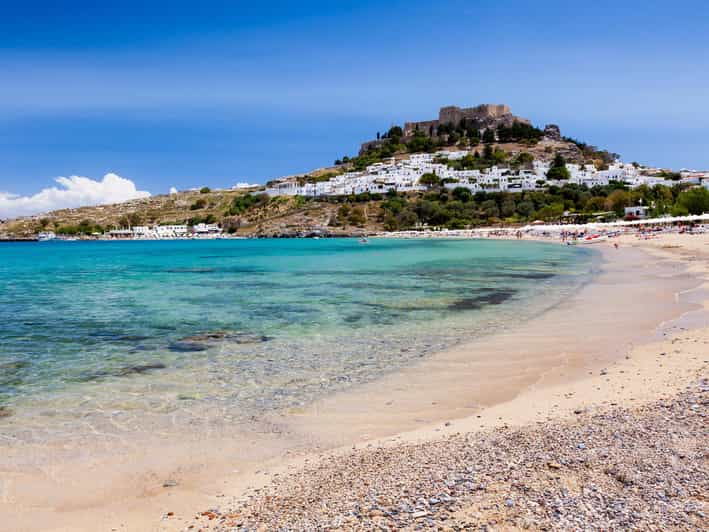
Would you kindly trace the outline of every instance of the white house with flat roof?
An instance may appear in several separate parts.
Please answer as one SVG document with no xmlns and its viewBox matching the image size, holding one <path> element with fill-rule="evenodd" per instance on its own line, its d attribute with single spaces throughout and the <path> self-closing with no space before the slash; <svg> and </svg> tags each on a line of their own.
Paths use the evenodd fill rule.
<svg viewBox="0 0 709 532">
<path fill-rule="evenodd" d="M 643 219 L 647 217 L 648 210 L 648 206 L 639 205 L 634 206 L 625 207 L 624 211 L 626 217 L 632 217 L 640 219 Z"/>
<path fill-rule="evenodd" d="M 175 225 L 158 225 L 154 228 L 157 238 L 163 238 L 167 239 L 174 238 L 183 238 L 187 236 L 188 232 L 188 226 L 185 224 L 179 224 Z"/>
<path fill-rule="evenodd" d="M 457 170 L 445 164 L 445 159 L 454 160 L 460 159 L 473 152 L 464 150 L 458 151 L 443 150 L 435 154 L 425 153 L 411 154 L 408 159 L 396 161 L 393 157 L 371 165 L 363 171 L 349 171 L 322 182 L 299 184 L 293 177 L 279 181 L 266 189 L 268 195 L 333 196 L 355 194 L 366 192 L 381 193 L 392 191 L 415 191 L 426 190 L 425 186 L 419 185 L 419 180 L 425 173 L 435 173 L 440 179 L 452 180 L 445 185 L 449 190 L 461 186 L 474 192 L 483 190 L 490 192 L 503 191 L 516 192 L 542 189 L 550 185 L 564 186 L 567 182 L 591 187 L 608 185 L 612 181 L 622 181 L 632 188 L 645 184 L 652 186 L 658 184 L 669 185 L 673 184 L 661 178 L 644 175 L 633 165 L 617 161 L 609 165 L 607 170 L 597 170 L 593 164 L 566 164 L 570 176 L 568 180 L 548 180 L 546 176 L 550 168 L 550 163 L 535 159 L 530 168 L 517 168 L 496 166 L 483 170 Z"/>
</svg>

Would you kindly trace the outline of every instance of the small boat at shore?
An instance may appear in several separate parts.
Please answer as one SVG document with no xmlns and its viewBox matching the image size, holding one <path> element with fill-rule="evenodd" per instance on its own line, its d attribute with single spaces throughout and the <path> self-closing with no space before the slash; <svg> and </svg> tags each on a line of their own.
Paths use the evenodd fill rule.
<svg viewBox="0 0 709 532">
<path fill-rule="evenodd" d="M 593 234 L 595 235 L 590 235 L 578 240 L 576 244 L 592 244 L 602 242 L 608 240 L 608 236 L 597 234 Z"/>
<path fill-rule="evenodd" d="M 362 244 L 368 244 L 369 242 L 368 238 L 367 237 L 363 237 L 359 239 L 359 243 Z"/>
</svg>

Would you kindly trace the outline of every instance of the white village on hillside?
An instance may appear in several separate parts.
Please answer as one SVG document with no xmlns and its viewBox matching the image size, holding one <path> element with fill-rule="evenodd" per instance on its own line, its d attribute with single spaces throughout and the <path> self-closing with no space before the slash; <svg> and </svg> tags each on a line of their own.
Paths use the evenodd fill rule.
<svg viewBox="0 0 709 532">
<path fill-rule="evenodd" d="M 482 170 L 457 170 L 450 168 L 445 162 L 464 158 L 475 151 L 460 150 L 413 154 L 407 159 L 397 161 L 393 158 L 383 162 L 373 164 L 360 172 L 347 172 L 320 182 L 300 184 L 296 178 L 288 178 L 278 181 L 264 191 L 271 196 L 287 195 L 294 196 L 334 196 L 366 193 L 425 191 L 427 187 L 419 182 L 424 174 L 435 174 L 449 190 L 464 186 L 472 192 L 518 192 L 545 189 L 552 185 L 561 186 L 570 183 L 591 187 L 608 185 L 612 182 L 621 182 L 632 188 L 644 185 L 649 186 L 662 185 L 671 186 L 679 182 L 663 177 L 657 177 L 661 170 L 637 166 L 617 160 L 604 170 L 597 170 L 594 165 L 565 164 L 570 176 L 567 180 L 551 180 L 546 177 L 552 163 L 536 160 L 531 163 L 531 168 L 516 170 L 510 167 L 496 166 Z M 709 188 L 709 172 L 682 170 L 680 181 L 701 184 Z"/>
<path fill-rule="evenodd" d="M 554 185 L 559 186 L 569 183 L 591 187 L 608 185 L 612 182 L 621 182 L 631 188 L 660 185 L 671 186 L 681 182 L 709 188 L 709 173 L 682 169 L 679 181 L 657 176 L 661 170 L 622 162 L 618 160 L 601 171 L 591 164 L 583 165 L 569 163 L 565 164 L 570 176 L 567 180 L 551 180 L 547 178 L 551 163 L 538 160 L 532 162 L 529 169 L 516 170 L 508 166 L 495 166 L 482 170 L 454 170 L 446 163 L 474 154 L 473 150 L 448 151 L 443 150 L 431 154 L 425 153 L 411 154 L 408 159 L 398 160 L 392 159 L 370 165 L 362 172 L 347 172 L 323 181 L 312 183 L 299 183 L 298 179 L 290 177 L 275 181 L 270 187 L 253 190 L 252 194 L 265 193 L 271 196 L 303 196 L 307 197 L 338 196 L 366 193 L 376 193 L 425 191 L 430 187 L 419 182 L 425 174 L 435 174 L 449 190 L 462 187 L 474 192 L 516 192 L 542 190 Z M 217 238 L 222 236 L 222 228 L 217 224 L 200 223 L 192 227 L 186 224 L 143 226 L 109 230 L 105 236 L 114 239 L 152 239 Z M 638 218 L 644 218 L 647 207 L 634 206 L 626 208 L 626 214 Z M 54 236 L 47 232 L 39 237 L 50 238 Z M 234 188 L 244 189 L 243 185 Z"/>
</svg>

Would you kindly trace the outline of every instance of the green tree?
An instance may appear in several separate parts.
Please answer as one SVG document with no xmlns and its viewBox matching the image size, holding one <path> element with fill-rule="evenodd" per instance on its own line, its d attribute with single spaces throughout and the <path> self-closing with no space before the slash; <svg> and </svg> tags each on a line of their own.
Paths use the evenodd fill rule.
<svg viewBox="0 0 709 532">
<path fill-rule="evenodd" d="M 518 167 L 531 168 L 534 160 L 534 156 L 527 152 L 521 152 L 513 159 L 512 165 Z"/>
<path fill-rule="evenodd" d="M 361 206 L 355 206 L 350 212 L 348 217 L 350 224 L 358 226 L 363 226 L 366 222 L 366 218 L 364 208 Z"/>
<path fill-rule="evenodd" d="M 143 218 L 138 212 L 134 212 L 129 215 L 128 214 L 129 221 L 129 225 L 133 226 L 137 226 L 141 224 L 143 220 Z"/>
<path fill-rule="evenodd" d="M 440 178 L 436 174 L 432 173 L 424 173 L 419 179 L 419 183 L 430 188 L 431 188 L 440 184 Z"/>
<path fill-rule="evenodd" d="M 245 194 L 234 197 L 231 205 L 225 214 L 232 216 L 241 214 L 250 209 L 267 205 L 270 200 L 269 196 L 266 194 Z"/>
<path fill-rule="evenodd" d="M 397 218 L 399 226 L 404 229 L 415 227 L 419 220 L 416 212 L 411 209 L 407 207 L 399 214 Z"/>
<path fill-rule="evenodd" d="M 698 215 L 709 211 L 709 190 L 703 187 L 697 187 L 681 192 L 678 197 L 676 204 L 686 209 L 689 214 Z"/>
<path fill-rule="evenodd" d="M 516 211 L 516 205 L 514 200 L 511 197 L 504 200 L 501 205 L 500 210 L 502 216 L 506 218 L 510 217 L 514 215 Z"/>
<path fill-rule="evenodd" d="M 584 208 L 585 211 L 590 213 L 603 211 L 605 208 L 605 204 L 606 198 L 599 196 L 593 196 L 585 203 Z"/>
<path fill-rule="evenodd" d="M 611 192 L 608 196 L 604 204 L 606 210 L 611 210 L 616 212 L 616 214 L 621 215 L 624 213 L 624 208 L 630 205 L 631 202 L 629 194 L 624 190 L 618 190 Z"/>
<path fill-rule="evenodd" d="M 519 215 L 524 218 L 529 218 L 534 211 L 535 207 L 533 201 L 525 200 L 516 205 L 516 210 Z"/>
<path fill-rule="evenodd" d="M 483 143 L 489 144 L 495 142 L 495 132 L 490 128 L 488 128 L 484 130 L 482 138 Z"/>
<path fill-rule="evenodd" d="M 201 194 L 205 194 L 211 192 L 211 189 L 209 187 L 205 186 L 201 188 L 200 191 Z"/>
<path fill-rule="evenodd" d="M 399 126 L 392 126 L 388 131 L 386 135 L 386 137 L 393 138 L 399 138 L 403 136 L 403 131 L 401 127 Z"/>
<path fill-rule="evenodd" d="M 536 213 L 536 217 L 545 220 L 553 220 L 557 219 L 562 215 L 564 211 L 564 207 L 563 203 L 552 203 L 543 207 Z"/>
<path fill-rule="evenodd" d="M 190 210 L 199 210 L 205 208 L 207 204 L 206 200 L 200 198 L 200 199 L 196 200 L 190 207 Z"/>
<path fill-rule="evenodd" d="M 473 197 L 472 192 L 468 188 L 462 187 L 456 187 L 452 192 L 452 196 L 457 200 L 466 203 L 472 201 Z"/>
<path fill-rule="evenodd" d="M 496 202 L 493 200 L 487 200 L 482 202 L 480 206 L 483 216 L 487 218 L 499 218 L 500 212 Z"/>
<path fill-rule="evenodd" d="M 337 220 L 340 225 L 346 225 L 351 209 L 348 204 L 343 204 L 338 208 L 337 215 Z"/>
<path fill-rule="evenodd" d="M 570 174 L 566 166 L 566 162 L 564 158 L 561 154 L 557 152 L 549 170 L 546 175 L 548 179 L 557 180 L 567 180 L 570 178 Z"/>
</svg>

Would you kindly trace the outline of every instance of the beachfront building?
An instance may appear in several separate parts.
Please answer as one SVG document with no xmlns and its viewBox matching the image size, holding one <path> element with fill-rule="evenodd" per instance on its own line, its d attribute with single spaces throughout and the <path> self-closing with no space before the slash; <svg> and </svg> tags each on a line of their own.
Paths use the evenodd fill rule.
<svg viewBox="0 0 709 532">
<path fill-rule="evenodd" d="M 131 228 L 125 228 L 110 230 L 104 235 L 111 239 L 157 240 L 162 239 L 177 239 L 194 237 L 207 238 L 218 236 L 222 234 L 222 228 L 215 224 L 199 223 L 191 227 L 186 224 L 155 225 L 153 226 L 135 226 Z"/>
<path fill-rule="evenodd" d="M 107 236 L 112 239 L 119 239 L 124 240 L 133 238 L 133 233 L 132 229 L 120 228 L 122 229 L 113 229 L 107 232 Z"/>
<path fill-rule="evenodd" d="M 158 225 L 150 226 L 136 226 L 126 229 L 125 228 L 108 231 L 105 236 L 112 239 L 156 240 L 165 239 L 178 239 L 194 237 L 203 238 L 213 238 L 222 234 L 222 228 L 215 224 L 199 223 L 191 227 L 185 224 Z"/>
<path fill-rule="evenodd" d="M 647 206 L 638 205 L 636 206 L 625 207 L 624 212 L 626 218 L 630 218 L 645 219 L 647 216 L 649 210 Z"/>
<path fill-rule="evenodd" d="M 221 234 L 223 230 L 216 224 L 212 224 L 200 223 L 192 227 L 193 233 L 197 236 L 213 236 Z"/>
<path fill-rule="evenodd" d="M 146 239 L 153 238 L 153 229 L 148 226 L 134 226 L 132 229 L 133 238 L 140 239 Z"/>
<path fill-rule="evenodd" d="M 185 224 L 176 224 L 174 225 L 158 225 L 154 226 L 154 231 L 157 238 L 162 239 L 181 238 L 185 238 L 188 234 L 188 226 Z"/>
</svg>

